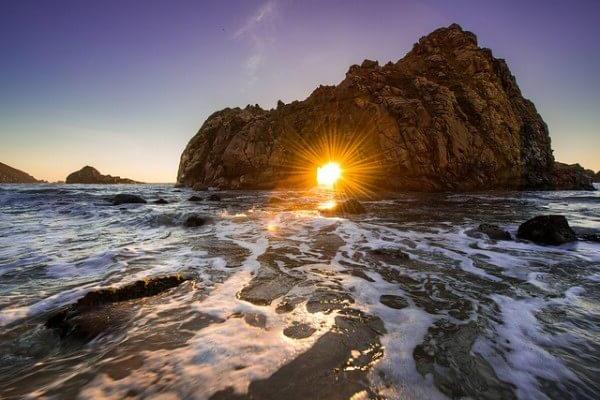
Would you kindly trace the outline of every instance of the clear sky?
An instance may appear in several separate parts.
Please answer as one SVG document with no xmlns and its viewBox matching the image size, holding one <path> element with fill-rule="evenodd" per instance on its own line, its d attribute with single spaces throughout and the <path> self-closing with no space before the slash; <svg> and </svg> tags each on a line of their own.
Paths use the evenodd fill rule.
<svg viewBox="0 0 600 400">
<path fill-rule="evenodd" d="M 482 46 L 493 48 L 494 56 L 506 59 L 525 96 L 533 101 L 550 128 L 556 159 L 568 163 L 579 162 L 589 169 L 600 170 L 600 0 L 559 1 L 413 0 L 382 1 L 270 0 L 213 1 L 153 0 L 52 1 L 6 0 L 0 1 L 0 161 L 25 171 L 40 179 L 63 180 L 67 174 L 89 163 L 104 173 L 150 182 L 174 182 L 181 151 L 209 114 L 227 106 L 244 106 L 249 103 L 272 108 L 280 98 L 285 102 L 305 98 L 319 84 L 338 84 L 350 65 L 369 57 L 383 63 L 400 59 L 418 38 L 437 28 L 455 22 L 476 33 Z"/>
</svg>

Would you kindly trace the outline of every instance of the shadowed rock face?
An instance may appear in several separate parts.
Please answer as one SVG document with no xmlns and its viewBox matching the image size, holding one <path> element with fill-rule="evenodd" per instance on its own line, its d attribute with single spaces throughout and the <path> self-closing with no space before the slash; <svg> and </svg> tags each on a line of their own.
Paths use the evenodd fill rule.
<svg viewBox="0 0 600 400">
<path fill-rule="evenodd" d="M 38 183 L 39 181 L 32 176 L 24 172 L 14 168 L 0 162 L 0 183 Z"/>
<path fill-rule="evenodd" d="M 594 190 L 593 184 L 594 180 L 594 172 L 590 170 L 585 170 L 580 164 L 574 164 L 570 165 L 558 162 L 556 162 L 554 172 L 555 187 L 565 190 Z"/>
<path fill-rule="evenodd" d="M 332 135 L 340 146 L 356 145 L 351 162 L 369 165 L 369 175 L 357 177 L 363 184 L 379 189 L 430 191 L 492 189 L 555 189 L 554 163 L 547 126 L 531 101 L 524 98 L 505 61 L 493 57 L 491 50 L 478 47 L 476 36 L 454 24 L 435 31 L 420 40 L 406 56 L 397 62 L 379 66 L 377 62 L 366 60 L 360 65 L 351 66 L 342 82 L 336 86 L 320 86 L 305 100 L 285 105 L 280 101 L 276 109 L 268 111 L 256 106 L 225 109 L 212 114 L 188 144 L 181 157 L 177 183 L 185 186 L 233 188 L 307 187 L 314 184 L 313 172 L 320 161 L 306 157 L 306 149 L 318 150 Z"/>
<path fill-rule="evenodd" d="M 69 184 L 127 184 L 140 183 L 130 179 L 117 177 L 119 176 L 114 177 L 110 175 L 102 175 L 99 171 L 94 168 L 90 166 L 85 166 L 80 170 L 72 173 L 68 175 L 65 182 Z"/>
</svg>

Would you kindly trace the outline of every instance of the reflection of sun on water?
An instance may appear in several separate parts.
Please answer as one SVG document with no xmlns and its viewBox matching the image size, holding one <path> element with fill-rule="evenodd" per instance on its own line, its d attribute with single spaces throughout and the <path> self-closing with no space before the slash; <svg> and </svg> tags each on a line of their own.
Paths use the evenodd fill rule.
<svg viewBox="0 0 600 400">
<path fill-rule="evenodd" d="M 339 180 L 342 174 L 341 168 L 339 164 L 335 162 L 330 162 L 320 167 L 317 168 L 317 183 L 321 186 L 329 188 L 333 188 L 334 184 Z"/>
<path fill-rule="evenodd" d="M 317 208 L 320 210 L 330 210 L 336 207 L 336 201 L 334 200 L 329 200 L 319 204 Z"/>
</svg>

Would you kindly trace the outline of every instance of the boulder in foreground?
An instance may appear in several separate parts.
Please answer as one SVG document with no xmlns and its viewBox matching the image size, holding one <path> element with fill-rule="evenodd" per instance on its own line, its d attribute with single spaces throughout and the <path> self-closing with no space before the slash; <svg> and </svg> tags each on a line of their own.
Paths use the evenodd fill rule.
<svg viewBox="0 0 600 400">
<path fill-rule="evenodd" d="M 122 287 L 101 289 L 89 292 L 75 303 L 50 317 L 46 322 L 45 326 L 56 331 L 61 338 L 70 337 L 85 341 L 90 340 L 109 329 L 114 328 L 128 316 L 128 309 L 124 306 L 124 302 L 157 295 L 181 284 L 190 278 L 179 275 L 156 277 L 140 280 Z"/>
<path fill-rule="evenodd" d="M 539 244 L 552 245 L 559 245 L 577 240 L 577 235 L 570 227 L 567 220 L 564 216 L 556 215 L 541 215 L 533 218 L 520 225 L 518 231 L 517 238 L 529 240 Z"/>
<path fill-rule="evenodd" d="M 110 175 L 103 175 L 96 169 L 90 166 L 85 166 L 80 170 L 72 173 L 68 175 L 65 182 L 68 184 L 134 184 L 141 183 L 130 179 L 118 177 L 119 176 L 114 177 Z"/>
</svg>

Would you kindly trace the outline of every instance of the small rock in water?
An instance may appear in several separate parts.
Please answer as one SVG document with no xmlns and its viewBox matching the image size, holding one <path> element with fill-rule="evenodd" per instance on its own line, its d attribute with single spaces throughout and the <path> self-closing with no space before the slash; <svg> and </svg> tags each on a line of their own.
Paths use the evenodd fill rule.
<svg viewBox="0 0 600 400">
<path fill-rule="evenodd" d="M 168 201 L 164 199 L 160 198 L 156 200 L 155 199 L 154 204 L 161 205 L 168 204 Z"/>
<path fill-rule="evenodd" d="M 408 254 L 397 248 L 376 248 L 378 249 L 373 249 L 369 251 L 370 254 L 385 261 L 394 261 L 400 259 L 406 260 L 410 258 Z"/>
<path fill-rule="evenodd" d="M 590 233 L 586 234 L 583 234 L 579 236 L 580 240 L 587 241 L 595 242 L 599 242 L 600 244 L 600 234 L 596 233 Z"/>
<path fill-rule="evenodd" d="M 308 324 L 304 323 L 295 323 L 287 327 L 283 330 L 283 334 L 288 337 L 295 339 L 303 339 L 311 336 L 317 330 Z"/>
<path fill-rule="evenodd" d="M 322 312 L 328 314 L 335 310 L 342 310 L 355 302 L 353 298 L 347 293 L 322 289 L 317 289 L 309 299 L 306 304 L 306 310 L 310 313 Z"/>
<path fill-rule="evenodd" d="M 285 202 L 285 200 L 279 197 L 270 197 L 267 202 L 267 204 L 273 205 L 274 204 L 280 204 L 284 202 Z"/>
<path fill-rule="evenodd" d="M 362 214 L 366 212 L 366 210 L 362 204 L 358 200 L 354 199 L 351 199 L 338 203 L 332 208 L 319 210 L 321 214 L 328 216 L 342 215 L 347 214 Z"/>
<path fill-rule="evenodd" d="M 394 295 L 381 295 L 379 300 L 383 304 L 391 308 L 398 309 L 402 309 L 408 307 L 408 303 L 403 297 Z"/>
<path fill-rule="evenodd" d="M 204 225 L 209 222 L 209 218 L 203 216 L 197 215 L 193 214 L 195 215 L 188 216 L 184 222 L 184 226 L 187 227 L 199 227 Z"/>
<path fill-rule="evenodd" d="M 478 226 L 478 231 L 486 235 L 491 239 L 496 240 L 512 240 L 512 237 L 509 232 L 502 229 L 496 225 L 486 224 L 482 224 Z"/>
<path fill-rule="evenodd" d="M 147 201 L 139 196 L 130 194 L 118 194 L 116 195 L 115 195 L 112 201 L 113 205 L 117 205 L 134 203 L 135 204 L 147 203 Z"/>
<path fill-rule="evenodd" d="M 249 325 L 260 328 L 265 328 L 267 319 L 265 315 L 261 313 L 246 313 L 244 317 L 244 321 Z"/>
<path fill-rule="evenodd" d="M 193 202 L 198 202 L 203 200 L 203 198 L 198 196 L 194 196 L 196 195 L 192 196 L 187 200 Z"/>
<path fill-rule="evenodd" d="M 206 199 L 209 201 L 221 201 L 221 197 L 217 194 L 212 194 Z"/>
<path fill-rule="evenodd" d="M 556 215 L 541 215 L 533 218 L 520 225 L 518 231 L 517 238 L 529 240 L 539 244 L 554 245 L 559 245 L 570 242 L 576 241 L 577 237 L 575 233 L 569 225 L 567 220 L 564 216 Z"/>
</svg>

